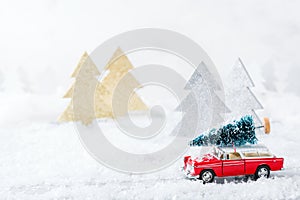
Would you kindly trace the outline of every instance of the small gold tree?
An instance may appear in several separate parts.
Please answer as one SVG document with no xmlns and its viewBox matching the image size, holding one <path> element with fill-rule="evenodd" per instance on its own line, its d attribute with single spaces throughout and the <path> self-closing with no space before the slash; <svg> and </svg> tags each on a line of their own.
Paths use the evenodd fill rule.
<svg viewBox="0 0 300 200">
<path fill-rule="evenodd" d="M 128 58 L 119 47 L 115 52 L 110 60 L 104 69 L 103 74 L 106 74 L 98 84 L 96 89 L 95 98 L 95 113 L 97 118 L 114 118 L 112 106 L 112 101 L 115 89 L 119 82 L 130 70 L 134 68 Z M 128 108 L 129 111 L 148 110 L 148 108 L 137 94 L 133 92 L 129 101 Z M 129 88 L 129 86 L 140 86 L 137 80 L 131 75 L 130 78 L 127 78 L 125 83 L 121 88 Z M 117 94 L 114 98 L 118 98 L 118 101 L 123 101 L 128 99 L 121 99 L 124 98 L 122 94 Z M 114 108 L 114 110 L 119 108 Z"/>
<path fill-rule="evenodd" d="M 65 110 L 61 115 L 58 120 L 60 122 L 76 121 L 80 121 L 86 125 L 91 123 L 95 117 L 93 106 L 93 98 L 96 86 L 98 82 L 97 78 L 100 74 L 96 66 L 86 52 L 82 56 L 76 68 L 70 77 L 75 78 L 75 82 L 73 84 L 63 97 L 66 98 L 71 98 L 71 101 Z M 75 113 L 74 110 L 75 106 L 76 108 Z M 73 100 L 76 98 L 76 101 Z M 76 103 L 76 106 L 73 104 Z M 76 84 L 76 89 L 75 87 Z"/>
</svg>

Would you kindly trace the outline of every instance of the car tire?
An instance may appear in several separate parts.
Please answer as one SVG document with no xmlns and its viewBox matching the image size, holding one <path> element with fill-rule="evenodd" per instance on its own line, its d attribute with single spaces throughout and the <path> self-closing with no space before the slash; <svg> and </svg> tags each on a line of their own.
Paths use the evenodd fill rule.
<svg viewBox="0 0 300 200">
<path fill-rule="evenodd" d="M 262 178 L 269 178 L 270 174 L 270 170 L 268 166 L 262 165 L 264 166 L 259 166 L 256 171 L 254 176 L 255 180 Z"/>
<path fill-rule="evenodd" d="M 200 180 L 202 180 L 204 184 L 213 182 L 214 180 L 215 175 L 213 171 L 211 170 L 203 170 L 200 175 Z"/>
</svg>

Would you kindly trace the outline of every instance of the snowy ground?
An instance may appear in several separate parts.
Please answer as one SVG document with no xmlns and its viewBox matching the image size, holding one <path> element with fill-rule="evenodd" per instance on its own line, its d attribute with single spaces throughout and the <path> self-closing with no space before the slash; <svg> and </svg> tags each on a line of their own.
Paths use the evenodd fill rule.
<svg viewBox="0 0 300 200">
<path fill-rule="evenodd" d="M 284 100 L 274 96 L 270 95 L 264 100 L 270 107 L 274 116 L 271 136 L 259 135 L 260 141 L 264 142 L 277 156 L 285 157 L 285 171 L 271 172 L 271 178 L 267 180 L 253 181 L 246 182 L 243 178 L 216 179 L 215 183 L 203 185 L 200 181 L 187 180 L 180 172 L 181 160 L 160 172 L 144 175 L 135 175 L 123 174 L 104 167 L 95 161 L 83 148 L 72 124 L 39 123 L 21 124 L 0 130 L 0 199 L 120 199 L 190 199 L 194 198 L 213 199 L 237 199 L 300 199 L 300 174 L 299 151 L 300 134 L 297 128 L 299 115 L 296 111 L 300 107 L 294 107 L 295 113 L 282 110 L 276 114 L 276 107 L 283 104 Z M 297 106 L 299 99 L 293 97 L 289 102 Z"/>
</svg>

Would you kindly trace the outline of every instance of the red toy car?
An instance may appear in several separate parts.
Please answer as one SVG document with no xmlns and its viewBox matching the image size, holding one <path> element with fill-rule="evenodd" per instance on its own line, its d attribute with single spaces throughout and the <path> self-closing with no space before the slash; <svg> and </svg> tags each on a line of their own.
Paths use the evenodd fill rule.
<svg viewBox="0 0 300 200">
<path fill-rule="evenodd" d="M 215 176 L 220 177 L 232 176 L 249 175 L 254 175 L 255 180 L 262 177 L 268 178 L 270 174 L 270 171 L 275 171 L 283 169 L 283 158 L 278 158 L 269 152 L 269 151 L 265 146 L 261 145 L 252 145 L 248 146 L 244 146 L 235 148 L 233 147 L 213 147 L 210 151 L 210 153 L 192 159 L 191 156 L 184 156 L 184 166 L 183 168 L 186 175 L 191 178 L 199 178 L 205 183 L 213 182 Z"/>
</svg>

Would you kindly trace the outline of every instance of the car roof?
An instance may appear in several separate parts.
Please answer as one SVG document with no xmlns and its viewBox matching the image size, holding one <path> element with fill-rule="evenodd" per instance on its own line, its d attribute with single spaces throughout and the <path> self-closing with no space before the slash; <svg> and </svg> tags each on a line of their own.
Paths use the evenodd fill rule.
<svg viewBox="0 0 300 200">
<path fill-rule="evenodd" d="M 230 146 L 222 147 L 216 147 L 225 153 L 234 152 L 232 151 L 243 152 L 241 153 L 246 152 L 269 152 L 269 150 L 265 145 L 261 144 L 258 144 L 254 145 L 245 145 L 237 147 Z"/>
</svg>

